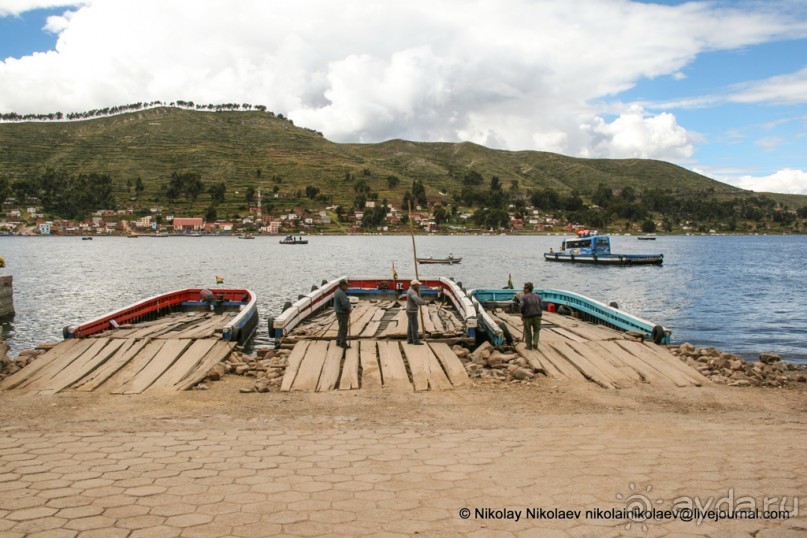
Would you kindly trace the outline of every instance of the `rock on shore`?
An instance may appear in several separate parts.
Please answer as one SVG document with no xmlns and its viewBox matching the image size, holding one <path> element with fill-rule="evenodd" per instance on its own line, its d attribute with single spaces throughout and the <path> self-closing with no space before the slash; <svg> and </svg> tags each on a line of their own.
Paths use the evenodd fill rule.
<svg viewBox="0 0 807 538">
<path fill-rule="evenodd" d="M 761 353 L 758 361 L 748 361 L 738 356 L 713 347 L 705 348 L 697 348 L 688 342 L 677 346 L 669 346 L 669 350 L 681 360 L 701 373 L 716 383 L 739 387 L 746 386 L 780 387 L 792 382 L 807 382 L 807 370 L 804 366 L 782 361 L 778 354 L 770 353 Z"/>
</svg>

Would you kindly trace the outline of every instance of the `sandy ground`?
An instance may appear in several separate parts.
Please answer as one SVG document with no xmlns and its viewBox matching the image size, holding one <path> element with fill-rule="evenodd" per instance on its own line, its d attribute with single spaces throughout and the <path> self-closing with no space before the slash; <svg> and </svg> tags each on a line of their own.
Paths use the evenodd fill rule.
<svg viewBox="0 0 807 538">
<path fill-rule="evenodd" d="M 462 390 L 423 393 L 351 392 L 240 394 L 237 389 L 251 385 L 251 380 L 230 375 L 207 390 L 175 394 L 119 396 L 67 393 L 48 397 L 0 393 L 0 536 L 46 532 L 53 536 L 218 536 L 402 534 L 453 535 L 616 536 L 620 535 L 807 536 L 807 486 L 807 387 L 801 382 L 782 389 L 708 387 L 662 390 L 649 387 L 610 391 L 588 384 L 572 386 L 544 378 L 531 384 L 482 384 Z M 719 519 L 662 511 L 691 507 L 714 509 L 717 502 L 723 511 L 760 508 L 756 519 Z M 638 506 L 658 510 L 652 519 L 606 516 L 603 511 Z M 789 516 L 762 517 L 763 502 Z"/>
</svg>

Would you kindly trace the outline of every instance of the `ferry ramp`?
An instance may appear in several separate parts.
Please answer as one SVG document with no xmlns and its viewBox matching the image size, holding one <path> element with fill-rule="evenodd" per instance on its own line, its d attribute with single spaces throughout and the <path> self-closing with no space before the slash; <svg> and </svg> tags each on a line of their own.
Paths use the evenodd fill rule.
<svg viewBox="0 0 807 538">
<path fill-rule="evenodd" d="M 67 390 L 86 392 L 95 391 L 117 394 L 137 394 L 142 392 L 187 390 L 205 378 L 213 365 L 226 359 L 236 344 L 220 338 L 223 328 L 230 320 L 229 314 L 197 313 L 176 313 L 153 321 L 127 325 L 86 338 L 66 340 L 57 344 L 29 365 L 0 382 L 0 390 L 13 390 L 26 393 L 52 394 Z"/>
</svg>

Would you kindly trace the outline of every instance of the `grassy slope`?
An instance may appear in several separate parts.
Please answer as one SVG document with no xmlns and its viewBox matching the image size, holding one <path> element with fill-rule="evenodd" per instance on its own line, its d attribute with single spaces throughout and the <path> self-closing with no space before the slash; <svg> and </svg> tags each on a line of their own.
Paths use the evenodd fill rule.
<svg viewBox="0 0 807 538">
<path fill-rule="evenodd" d="M 143 203 L 163 202 L 160 189 L 173 171 L 198 171 L 206 184 L 223 181 L 228 188 L 226 208 L 234 210 L 245 202 L 240 194 L 249 185 L 270 190 L 275 184 L 270 177 L 282 176 L 281 192 L 290 193 L 312 184 L 342 203 L 353 199 L 352 184 L 343 180 L 347 171 L 359 178 L 366 167 L 373 175 L 365 177 L 373 190 L 397 203 L 413 179 L 423 180 L 430 197 L 439 198 L 438 192 L 459 192 L 462 177 L 469 169 L 482 173 L 486 180 L 497 174 L 509 189 L 511 179 L 517 179 L 523 190 L 549 187 L 563 191 L 574 189 L 590 193 L 600 181 L 617 189 L 629 184 L 641 190 L 658 187 L 685 193 L 712 188 L 721 195 L 742 195 L 748 193 L 666 162 L 634 159 L 624 160 L 580 159 L 550 153 L 526 151 L 516 152 L 494 150 L 470 143 L 419 143 L 397 140 L 376 144 L 335 144 L 308 130 L 293 126 L 290 122 L 259 112 L 198 112 L 165 107 L 111 117 L 74 122 L 28 123 L 0 123 L 0 176 L 11 180 L 38 173 L 47 166 L 64 167 L 72 171 L 108 173 L 116 180 L 118 200 L 126 200 L 126 180 L 141 176 L 146 188 Z M 807 196 L 772 195 L 792 205 L 805 205 Z M 389 190 L 386 179 L 391 174 L 402 179 L 397 189 Z M 197 206 L 206 205 L 207 195 L 201 197 Z M 255 176 L 258 169 L 262 171 L 260 180 Z"/>
</svg>

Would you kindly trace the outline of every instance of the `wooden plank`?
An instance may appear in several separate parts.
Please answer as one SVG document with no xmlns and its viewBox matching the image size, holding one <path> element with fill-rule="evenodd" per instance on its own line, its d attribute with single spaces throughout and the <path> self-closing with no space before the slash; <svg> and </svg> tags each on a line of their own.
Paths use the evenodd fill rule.
<svg viewBox="0 0 807 538">
<path fill-rule="evenodd" d="M 380 333 L 379 337 L 383 338 L 392 337 L 392 338 L 405 336 L 407 331 L 407 318 L 405 309 L 401 308 L 392 320 L 390 320 L 386 328 Z"/>
<path fill-rule="evenodd" d="M 453 388 L 438 360 L 427 345 L 420 346 L 402 343 L 401 345 L 409 363 L 412 374 L 415 390 L 448 390 Z M 416 374 L 416 369 L 420 370 L 421 374 Z M 422 377 L 422 381 L 418 383 L 418 377 Z"/>
<path fill-rule="evenodd" d="M 400 350 L 398 341 L 378 341 L 379 361 L 382 373 L 383 387 L 386 389 L 406 391 L 412 391 L 413 387 L 409 380 Z"/>
<path fill-rule="evenodd" d="M 211 368 L 217 363 L 224 361 L 230 354 L 235 347 L 237 343 L 224 340 L 216 340 L 212 348 L 202 359 L 194 369 L 190 371 L 187 375 L 174 385 L 175 390 L 180 391 L 188 390 L 206 378 Z"/>
<path fill-rule="evenodd" d="M 344 349 L 336 345 L 336 341 L 330 341 L 325 360 L 316 390 L 321 392 L 334 390 L 336 384 L 339 379 L 340 369 Z"/>
<path fill-rule="evenodd" d="M 195 369 L 202 360 L 213 347 L 218 340 L 208 338 L 195 340 L 187 350 L 147 389 L 149 392 L 157 390 L 175 390 L 173 386 L 178 383 L 194 369 Z"/>
<path fill-rule="evenodd" d="M 430 312 L 429 312 L 434 329 L 434 334 L 444 334 L 446 331 L 445 327 L 443 324 L 438 312 L 439 309 L 430 309 Z"/>
<path fill-rule="evenodd" d="M 655 386 L 672 387 L 676 386 L 672 381 L 650 365 L 628 352 L 613 341 L 602 341 L 592 343 L 592 345 L 601 349 L 605 358 L 612 358 L 613 363 L 620 362 L 636 371 L 643 381 Z"/>
<path fill-rule="evenodd" d="M 21 388 L 27 391 L 38 391 L 48 388 L 50 381 L 72 365 L 77 361 L 84 361 L 100 352 L 108 343 L 109 339 L 93 339 L 89 340 L 90 344 L 81 354 L 70 353 L 62 357 L 60 360 L 54 361 L 46 368 L 41 371 L 39 375 Z"/>
<path fill-rule="evenodd" d="M 190 318 L 186 316 L 176 313 L 158 319 L 152 322 L 137 323 L 131 327 L 136 330 L 127 336 L 135 339 L 152 337 L 157 333 L 167 330 L 172 330 L 174 327 L 186 324 Z M 199 318 L 193 317 L 194 321 Z"/>
<path fill-rule="evenodd" d="M 380 365 L 378 361 L 377 340 L 360 340 L 360 362 L 362 370 L 361 377 L 361 387 L 367 389 L 378 389 L 382 388 L 382 381 Z"/>
<path fill-rule="evenodd" d="M 229 321 L 231 317 L 227 313 L 213 316 L 205 322 L 200 324 L 195 328 L 185 330 L 173 337 L 176 338 L 187 338 L 196 339 L 207 338 L 215 336 L 217 332 L 222 332 L 224 327 Z"/>
<path fill-rule="evenodd" d="M 300 365 L 297 375 L 291 388 L 292 391 L 306 391 L 311 392 L 315 391 L 320 377 L 327 353 L 329 341 L 316 341 L 310 345 Z"/>
<path fill-rule="evenodd" d="M 653 368 L 668 379 L 678 387 L 686 387 L 692 385 L 691 381 L 675 369 L 672 368 L 663 361 L 658 360 L 652 352 L 641 343 L 624 340 L 622 341 L 616 341 L 617 345 L 626 351 Z"/>
<path fill-rule="evenodd" d="M 345 357 L 339 384 L 339 390 L 346 390 L 357 389 L 360 387 L 359 380 L 359 345 L 355 345 L 345 351 Z M 365 341 L 362 341 L 360 345 L 364 345 Z"/>
<path fill-rule="evenodd" d="M 431 319 L 429 309 L 429 305 L 422 305 L 419 307 L 420 317 L 420 323 L 426 334 L 431 334 L 435 332 L 435 327 Z"/>
<path fill-rule="evenodd" d="M 660 360 L 664 362 L 672 368 L 678 370 L 681 374 L 687 378 L 696 386 L 701 386 L 712 382 L 698 371 L 684 363 L 678 358 L 670 353 L 667 349 L 649 341 L 645 341 L 643 345 L 649 349 Z"/>
<path fill-rule="evenodd" d="M 124 340 L 124 345 L 119 348 L 115 355 L 110 358 L 100 367 L 74 385 L 77 390 L 87 392 L 92 391 L 103 385 L 104 383 L 139 353 L 142 348 L 151 340 L 143 339 L 141 340 Z"/>
<path fill-rule="evenodd" d="M 429 383 L 428 379 L 429 375 L 428 368 L 425 361 L 425 354 L 420 351 L 423 350 L 428 346 L 416 346 L 408 343 L 402 345 L 405 356 L 406 355 L 412 375 L 412 381 L 415 391 L 425 391 L 429 389 Z"/>
<path fill-rule="evenodd" d="M 40 356 L 29 365 L 8 377 L 0 381 L 0 390 L 7 390 L 15 388 L 29 381 L 54 361 L 64 354 L 70 353 L 73 348 L 80 344 L 88 346 L 92 344 L 85 340 L 73 339 L 69 339 L 58 344 Z"/>
<path fill-rule="evenodd" d="M 568 330 L 557 326 L 550 329 L 549 330 L 558 334 L 562 336 L 566 339 L 575 342 L 582 343 L 587 342 L 587 339 L 580 336 Z"/>
<path fill-rule="evenodd" d="M 592 342 L 581 343 L 569 342 L 568 345 L 578 353 L 583 356 L 596 366 L 608 376 L 618 388 L 625 388 L 642 383 L 642 378 L 635 370 L 624 365 L 618 367 L 602 354 L 601 348 L 591 346 Z"/>
<path fill-rule="evenodd" d="M 470 385 L 471 381 L 461 361 L 447 344 L 443 343 L 429 343 L 430 347 L 440 362 L 448 377 L 454 387 Z"/>
<path fill-rule="evenodd" d="M 549 377 L 553 377 L 555 378 L 562 377 L 561 373 L 548 361 L 542 361 L 540 355 L 537 350 L 530 350 L 526 349 L 526 344 L 520 343 L 515 346 L 516 352 L 527 361 L 533 370 L 542 372 Z"/>
<path fill-rule="evenodd" d="M 362 338 L 371 338 L 375 336 L 380 326 L 381 322 L 379 321 L 370 321 L 359 336 Z"/>
<path fill-rule="evenodd" d="M 351 312 L 349 330 L 349 336 L 355 337 L 360 335 L 364 329 L 373 319 L 376 313 L 379 311 L 383 312 L 376 304 L 369 303 L 361 310 L 357 309 Z"/>
<path fill-rule="evenodd" d="M 60 373 L 49 380 L 48 385 L 45 389 L 40 390 L 39 394 L 54 394 L 79 381 L 115 354 L 125 342 L 124 340 L 106 338 L 101 341 L 108 342 L 103 348 L 93 355 L 91 355 L 87 352 L 74 361 Z"/>
<path fill-rule="evenodd" d="M 162 340 L 154 340 L 152 339 L 135 355 L 121 368 L 112 376 L 108 380 L 105 384 L 105 389 L 107 388 L 113 393 L 123 386 L 148 364 L 164 345 L 166 341 Z"/>
<path fill-rule="evenodd" d="M 587 382 L 587 380 L 574 365 L 570 362 L 562 355 L 555 350 L 546 340 L 542 339 L 536 351 L 541 356 L 543 364 L 551 364 L 559 373 L 562 379 L 566 379 L 576 383 Z"/>
<path fill-rule="evenodd" d="M 306 353 L 306 351 L 310 344 L 310 341 L 304 340 L 297 343 L 288 358 L 287 365 L 281 385 L 281 391 L 286 392 L 290 391 L 295 378 L 298 372 L 300 364 Z"/>
<path fill-rule="evenodd" d="M 140 394 L 153 384 L 163 373 L 167 371 L 191 344 L 193 340 L 187 339 L 176 339 L 172 340 L 168 340 L 160 350 L 144 368 L 133 377 L 130 381 L 120 388 L 117 392 L 127 394 Z"/>
<path fill-rule="evenodd" d="M 576 367 L 585 378 L 605 388 L 610 389 L 615 387 L 613 381 L 600 369 L 595 365 L 590 362 L 587 358 L 580 355 L 565 342 L 550 344 L 553 348 L 567 359 L 570 363 Z"/>
</svg>

